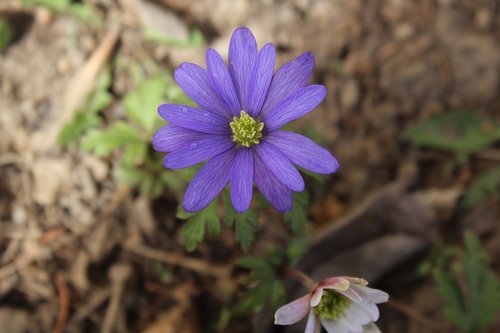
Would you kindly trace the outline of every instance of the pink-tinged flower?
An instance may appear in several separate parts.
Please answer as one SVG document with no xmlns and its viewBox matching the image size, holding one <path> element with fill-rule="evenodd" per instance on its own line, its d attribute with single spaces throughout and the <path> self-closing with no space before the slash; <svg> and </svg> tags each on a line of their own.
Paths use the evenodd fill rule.
<svg viewBox="0 0 500 333">
<path fill-rule="evenodd" d="M 359 278 L 345 277 L 332 277 L 322 281 L 308 294 L 278 309 L 275 315 L 275 324 L 280 325 L 290 325 L 298 322 L 308 314 L 308 321 L 306 327 L 305 333 L 320 333 L 322 324 L 329 333 L 362 333 L 365 326 L 378 320 L 379 315 L 379 311 L 376 304 L 380 303 L 387 302 L 389 297 L 385 292 L 367 287 L 367 281 Z"/>
</svg>

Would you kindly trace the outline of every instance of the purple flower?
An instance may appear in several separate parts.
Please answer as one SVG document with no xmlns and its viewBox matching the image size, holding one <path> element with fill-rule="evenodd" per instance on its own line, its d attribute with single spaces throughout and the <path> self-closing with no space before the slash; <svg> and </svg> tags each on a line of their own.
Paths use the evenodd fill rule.
<svg viewBox="0 0 500 333">
<path fill-rule="evenodd" d="M 308 319 L 306 327 L 305 333 L 320 333 L 322 324 L 329 333 L 362 333 L 372 323 L 378 320 L 379 312 L 376 304 L 380 303 L 387 302 L 389 297 L 387 293 L 379 290 L 366 287 L 367 283 L 364 279 L 349 277 L 332 277 L 322 281 L 308 294 L 292 302 L 285 305 L 276 311 L 275 316 L 275 324 L 282 325 L 290 325 L 299 321 L 303 318 L 308 315 Z"/>
<path fill-rule="evenodd" d="M 172 104 L 160 105 L 158 111 L 161 117 L 171 122 L 157 131 L 153 138 L 153 146 L 157 151 L 170 153 L 164 158 L 164 167 L 174 169 L 189 167 L 204 161 L 209 160 L 193 178 L 186 191 L 183 202 L 183 208 L 190 212 L 198 211 L 208 206 L 229 182 L 233 206 L 239 213 L 247 210 L 250 204 L 254 182 L 265 197 L 279 212 L 286 212 L 292 208 L 293 191 L 303 191 L 305 182 L 294 165 L 314 172 L 325 174 L 335 172 L 338 168 L 338 162 L 328 151 L 302 135 L 280 130 L 279 128 L 313 110 L 325 98 L 326 88 L 321 85 L 306 85 L 314 67 L 314 59 L 309 51 L 283 66 L 274 74 L 276 52 L 273 44 L 267 44 L 258 52 L 255 39 L 248 28 L 239 28 L 233 32 L 229 48 L 229 70 L 221 57 L 213 48 L 206 52 L 206 70 L 196 64 L 182 63 L 173 75 L 184 92 L 201 108 Z"/>
</svg>

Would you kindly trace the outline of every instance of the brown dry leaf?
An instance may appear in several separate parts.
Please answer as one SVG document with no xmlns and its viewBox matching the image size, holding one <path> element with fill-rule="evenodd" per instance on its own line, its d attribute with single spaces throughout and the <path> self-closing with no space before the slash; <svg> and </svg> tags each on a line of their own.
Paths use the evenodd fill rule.
<svg viewBox="0 0 500 333">
<path fill-rule="evenodd" d="M 160 314 L 154 322 L 147 328 L 142 333 L 196 333 L 200 332 L 199 322 L 197 316 L 190 298 L 194 290 L 192 283 L 188 282 L 173 290 L 173 295 L 176 299 L 179 302 L 174 306 Z"/>
<path fill-rule="evenodd" d="M 2 307 L 0 310 L 0 332 L 11 333 L 23 333 L 27 331 L 28 325 L 29 316 L 27 312 L 22 310 L 6 307 Z"/>
</svg>

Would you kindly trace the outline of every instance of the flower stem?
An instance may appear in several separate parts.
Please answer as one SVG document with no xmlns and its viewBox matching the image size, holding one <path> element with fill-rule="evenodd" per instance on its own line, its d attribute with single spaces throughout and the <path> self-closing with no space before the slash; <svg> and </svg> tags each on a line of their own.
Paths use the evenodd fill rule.
<svg viewBox="0 0 500 333">
<path fill-rule="evenodd" d="M 296 280 L 310 290 L 314 290 L 316 287 L 318 283 L 306 274 L 293 268 L 289 266 L 283 266 L 282 268 L 282 272 L 288 276 Z"/>
</svg>

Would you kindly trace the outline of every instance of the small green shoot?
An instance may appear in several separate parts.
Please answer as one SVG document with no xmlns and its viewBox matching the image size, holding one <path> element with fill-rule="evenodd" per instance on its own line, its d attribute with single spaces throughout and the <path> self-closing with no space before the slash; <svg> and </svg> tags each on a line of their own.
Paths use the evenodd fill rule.
<svg viewBox="0 0 500 333">
<path fill-rule="evenodd" d="M 155 111 L 160 104 L 169 101 L 176 103 L 182 103 L 186 97 L 176 89 L 171 78 L 164 74 L 159 74 L 148 77 L 141 75 L 144 79 L 137 83 L 137 89 L 125 96 L 123 100 L 124 120 L 120 120 L 103 129 L 94 128 L 88 131 L 82 141 L 82 148 L 93 153 L 98 156 L 102 157 L 117 153 L 120 159 L 114 172 L 115 177 L 120 181 L 132 186 L 138 187 L 142 194 L 153 197 L 159 196 L 167 186 L 175 193 L 181 193 L 189 176 L 193 174 L 192 168 L 185 169 L 176 174 L 163 168 L 160 155 L 151 149 L 151 139 L 155 130 L 159 127 L 161 120 Z"/>
<path fill-rule="evenodd" d="M 199 30 L 195 29 L 192 30 L 189 35 L 189 39 L 187 41 L 179 39 L 172 38 L 167 36 L 161 32 L 155 29 L 147 26 L 144 30 L 144 34 L 145 38 L 153 42 L 164 44 L 175 47 L 192 48 L 201 46 L 204 42 L 204 38 L 202 34 Z"/>
<path fill-rule="evenodd" d="M 306 237 L 301 237 L 293 240 L 283 249 L 273 246 L 268 246 L 268 250 L 266 256 L 244 256 L 239 261 L 239 265 L 252 271 L 247 282 L 250 288 L 245 294 L 241 302 L 234 308 L 234 313 L 237 315 L 259 312 L 267 303 L 275 310 L 284 303 L 286 294 L 284 285 L 281 279 L 280 270 L 282 266 L 296 262 L 306 249 L 310 239 Z"/>
<path fill-rule="evenodd" d="M 488 265 L 480 244 L 478 237 L 468 231 L 465 235 L 465 250 L 459 262 L 459 267 L 463 271 L 462 275 L 450 272 L 442 268 L 436 268 L 433 273 L 436 284 L 437 291 L 443 299 L 445 303 L 444 311 L 449 320 L 462 331 L 466 333 L 477 333 L 491 322 L 500 309 L 500 282 Z M 463 285 L 458 282 L 465 278 L 465 284 Z"/>
<path fill-rule="evenodd" d="M 239 213 L 235 211 L 232 205 L 229 190 L 225 190 L 224 193 L 224 222 L 226 227 L 232 227 L 234 224 L 235 230 L 236 238 L 240 243 L 242 248 L 246 253 L 249 249 L 251 244 L 255 237 L 255 232 L 258 226 L 257 213 L 251 209 L 248 210 L 243 213 Z"/>
<path fill-rule="evenodd" d="M 481 175 L 470 185 L 466 191 L 464 196 L 461 202 L 462 207 L 466 209 L 470 209 L 484 200 L 490 196 L 495 197 L 497 201 L 500 201 L 500 167 L 497 167 Z"/>
<path fill-rule="evenodd" d="M 59 134 L 58 141 L 63 147 L 67 146 L 81 138 L 88 130 L 99 127 L 102 123 L 102 119 L 99 113 L 109 106 L 113 99 L 113 97 L 108 90 L 111 83 L 111 73 L 109 68 L 105 68 L 99 76 L 94 92 L 90 95 L 84 108 L 76 112 L 74 119 L 63 128 Z"/>
<path fill-rule="evenodd" d="M 78 20 L 82 22 L 88 23 L 93 25 L 97 25 L 101 23 L 101 19 L 93 7 L 83 3 L 75 3 L 71 0 L 21 0 L 25 5 L 38 6 L 44 7 L 52 11 L 57 14 L 64 14 L 66 13 L 72 16 Z"/>
<path fill-rule="evenodd" d="M 0 52 L 6 49 L 10 42 L 11 42 L 13 35 L 13 31 L 11 26 L 8 21 L 0 17 Z"/>
<path fill-rule="evenodd" d="M 177 218 L 183 219 L 187 220 L 180 232 L 185 239 L 185 244 L 186 250 L 190 252 L 194 251 L 203 240 L 205 236 L 205 231 L 206 229 L 211 236 L 218 236 L 221 231 L 221 221 L 217 213 L 217 198 L 206 208 L 196 213 L 189 213 L 184 211 L 180 205 L 177 214 Z"/>
<path fill-rule="evenodd" d="M 486 118 L 477 113 L 461 111 L 454 111 L 435 116 L 425 120 L 417 124 L 406 133 L 406 137 L 413 143 L 420 146 L 445 150 L 455 153 L 459 160 L 466 160 L 473 153 L 490 145 L 500 139 L 500 128 L 499 124 L 492 120 Z"/>
<path fill-rule="evenodd" d="M 309 202 L 308 194 L 306 190 L 302 192 L 295 192 L 293 200 L 294 200 L 292 210 L 284 215 L 284 220 L 290 224 L 292 231 L 296 234 L 303 232 L 306 223 L 308 218 L 308 213 L 307 209 Z"/>
</svg>

